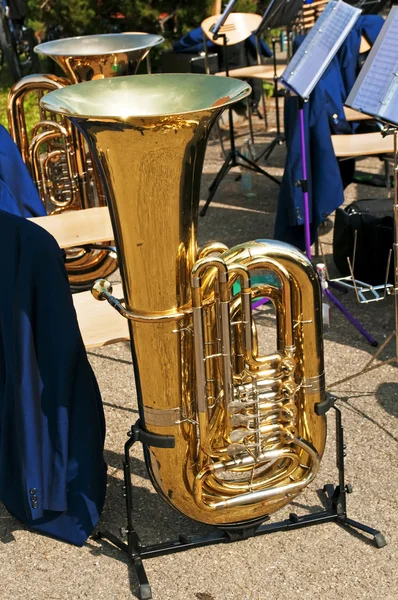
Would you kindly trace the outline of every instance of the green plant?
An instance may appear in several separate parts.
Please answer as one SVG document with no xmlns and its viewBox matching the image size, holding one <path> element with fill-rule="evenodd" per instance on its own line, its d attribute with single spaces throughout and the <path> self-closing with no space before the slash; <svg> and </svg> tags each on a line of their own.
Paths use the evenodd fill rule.
<svg viewBox="0 0 398 600">
<path fill-rule="evenodd" d="M 7 101 L 11 81 L 7 80 L 8 72 L 3 64 L 4 74 L 2 71 L 2 79 L 4 82 L 0 88 L 0 123 L 8 130 Z M 28 132 L 40 118 L 39 107 L 37 101 L 37 95 L 33 93 L 27 95 L 25 107 L 25 116 Z"/>
<path fill-rule="evenodd" d="M 273 96 L 274 90 L 274 84 L 267 82 L 263 82 L 263 88 L 267 97 L 269 98 Z"/>
</svg>

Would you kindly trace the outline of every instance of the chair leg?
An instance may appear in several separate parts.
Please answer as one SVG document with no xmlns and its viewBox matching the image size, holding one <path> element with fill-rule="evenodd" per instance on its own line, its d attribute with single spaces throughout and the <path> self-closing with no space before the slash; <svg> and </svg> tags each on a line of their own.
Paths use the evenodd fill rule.
<svg viewBox="0 0 398 600">
<path fill-rule="evenodd" d="M 222 154 L 224 159 L 227 157 L 227 152 L 225 148 L 223 139 L 222 134 L 222 130 L 220 126 L 220 118 L 222 117 L 219 117 L 216 122 L 217 132 L 216 137 L 218 134 L 218 137 L 220 144 Z"/>
<path fill-rule="evenodd" d="M 251 102 L 250 95 L 247 99 L 247 108 L 249 125 L 250 145 L 254 145 L 254 134 L 253 130 L 252 113 Z"/>
<path fill-rule="evenodd" d="M 263 110 L 263 114 L 265 129 L 266 133 L 268 130 L 268 117 L 266 103 L 266 96 L 263 84 L 263 82 L 261 82 L 262 84 L 261 94 Z"/>
</svg>

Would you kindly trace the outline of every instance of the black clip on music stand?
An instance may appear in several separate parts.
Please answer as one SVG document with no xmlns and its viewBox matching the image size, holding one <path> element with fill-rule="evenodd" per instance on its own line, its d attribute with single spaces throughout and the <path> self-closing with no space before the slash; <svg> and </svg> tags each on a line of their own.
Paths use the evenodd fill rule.
<svg viewBox="0 0 398 600">
<path fill-rule="evenodd" d="M 258 64 L 261 64 L 260 59 L 260 37 L 266 30 L 286 28 L 289 29 L 289 27 L 299 12 L 302 6 L 302 0 L 272 0 L 265 12 L 258 28 L 254 34 L 256 41 L 256 47 Z M 277 129 L 275 138 L 271 141 L 256 159 L 256 161 L 263 158 L 266 162 L 271 155 L 275 147 L 284 143 L 285 137 L 281 130 L 281 125 L 279 95 L 279 80 L 277 66 L 276 49 L 277 43 L 281 40 L 272 36 L 273 69 L 274 91 L 276 118 L 276 127 Z M 264 115 L 265 113 L 265 105 L 264 107 Z"/>
<path fill-rule="evenodd" d="M 204 206 L 200 212 L 200 216 L 205 216 L 208 208 L 221 182 L 230 169 L 237 167 L 245 168 L 263 175 L 267 177 L 279 186 L 281 182 L 259 166 L 252 160 L 244 155 L 236 148 L 233 119 L 232 107 L 228 107 L 230 143 L 230 149 L 226 155 L 222 166 L 213 181 L 209 187 L 209 195 Z M 215 40 L 219 38 L 223 38 L 223 48 L 226 76 L 229 77 L 228 56 L 228 41 L 226 33 L 220 33 L 220 30 L 230 14 L 237 0 L 230 0 L 219 20 L 212 29 L 213 39 Z"/>
</svg>

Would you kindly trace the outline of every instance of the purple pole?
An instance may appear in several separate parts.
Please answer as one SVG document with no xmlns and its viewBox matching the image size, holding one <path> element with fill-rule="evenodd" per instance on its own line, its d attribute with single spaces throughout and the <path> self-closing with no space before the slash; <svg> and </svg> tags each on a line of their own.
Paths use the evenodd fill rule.
<svg viewBox="0 0 398 600">
<path fill-rule="evenodd" d="M 306 253 L 309 260 L 312 260 L 311 249 L 310 222 L 309 201 L 307 171 L 305 136 L 304 115 L 304 110 L 301 99 L 299 99 L 300 105 L 299 111 L 300 127 L 301 151 L 302 172 L 303 176 L 302 184 L 304 208 L 304 220 L 305 242 Z"/>
<path fill-rule="evenodd" d="M 377 346 L 378 343 L 364 328 L 351 314 L 339 301 L 330 291 L 329 289 L 324 289 L 323 292 L 344 316 L 365 338 L 372 346 Z"/>
<path fill-rule="evenodd" d="M 265 304 L 269 302 L 268 298 L 260 298 L 260 299 L 254 302 L 253 301 L 252 308 L 254 310 L 260 307 L 260 306 Z"/>
</svg>

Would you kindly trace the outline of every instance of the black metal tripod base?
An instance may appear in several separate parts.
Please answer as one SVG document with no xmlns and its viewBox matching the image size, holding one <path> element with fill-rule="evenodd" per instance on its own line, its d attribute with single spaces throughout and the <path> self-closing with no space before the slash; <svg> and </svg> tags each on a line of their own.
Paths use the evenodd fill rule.
<svg viewBox="0 0 398 600">
<path fill-rule="evenodd" d="M 280 522 L 265 524 L 243 527 L 228 528 L 224 530 L 219 530 L 206 536 L 186 536 L 180 535 L 178 539 L 174 541 L 152 545 L 136 547 L 129 549 L 129 544 L 125 543 L 109 532 L 105 531 L 96 536 L 101 539 L 105 539 L 109 541 L 128 555 L 135 569 L 139 583 L 139 596 L 141 600 L 150 600 L 153 596 L 143 563 L 143 559 L 156 557 L 200 547 L 222 543 L 229 543 L 271 533 L 291 530 L 334 521 L 339 524 L 359 530 L 372 536 L 374 544 L 378 549 L 386 546 L 386 540 L 381 532 L 368 526 L 348 518 L 346 514 L 339 514 L 339 504 L 341 508 L 341 498 L 347 491 L 340 492 L 339 487 L 328 485 L 324 487 L 332 501 L 332 509 L 303 516 L 299 516 L 294 513 L 290 513 L 289 518 Z"/>
<path fill-rule="evenodd" d="M 139 584 L 139 596 L 141 600 L 149 600 L 153 597 L 142 559 L 150 558 L 220 543 L 229 543 L 271 533 L 290 530 L 332 522 L 361 531 L 373 537 L 374 544 L 378 549 L 386 546 L 386 540 L 380 531 L 353 520 L 347 516 L 346 495 L 352 492 L 352 487 L 345 483 L 345 469 L 344 464 L 345 450 L 341 412 L 335 405 L 335 398 L 328 394 L 324 401 L 316 405 L 315 410 L 318 415 L 323 415 L 332 407 L 336 412 L 336 457 L 339 485 L 327 485 L 323 488 L 331 504 L 331 508 L 307 515 L 299 516 L 291 512 L 289 518 L 279 522 L 263 524 L 270 518 L 265 516 L 260 519 L 227 526 L 220 528 L 206 536 L 188 536 L 180 535 L 177 540 L 147 546 L 143 545 L 133 525 L 132 519 L 133 503 L 133 488 L 130 469 L 129 451 L 135 442 L 140 441 L 147 446 L 167 447 L 172 448 L 174 444 L 174 437 L 148 433 L 138 421 L 132 428 L 124 449 L 124 474 L 127 517 L 127 530 L 121 530 L 127 538 L 127 544 L 108 531 L 98 532 L 95 537 L 107 540 L 128 555 L 136 572 Z"/>
<path fill-rule="evenodd" d="M 200 212 L 200 216 L 205 216 L 208 208 L 221 182 L 231 168 L 240 167 L 256 172 L 265 176 L 278 185 L 280 185 L 280 181 L 276 178 L 260 167 L 253 161 L 244 155 L 239 150 L 235 149 L 229 151 L 226 156 L 224 163 L 209 187 L 209 192 L 210 192 L 205 204 Z"/>
<path fill-rule="evenodd" d="M 280 134 L 277 134 L 275 138 L 269 143 L 259 155 L 255 157 L 255 161 L 264 160 L 265 163 L 268 159 L 269 159 L 275 148 L 284 144 L 285 143 L 285 139 L 284 135 Z"/>
</svg>

